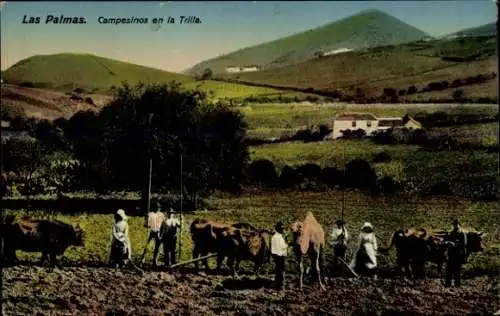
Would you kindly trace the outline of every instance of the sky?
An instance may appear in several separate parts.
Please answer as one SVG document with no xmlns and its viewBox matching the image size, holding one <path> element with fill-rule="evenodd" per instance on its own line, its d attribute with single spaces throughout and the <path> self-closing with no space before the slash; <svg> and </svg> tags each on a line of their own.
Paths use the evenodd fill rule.
<svg viewBox="0 0 500 316">
<path fill-rule="evenodd" d="M 173 1 L 157 2 L 3 2 L 1 6 L 1 70 L 5 69 L 22 59 L 35 55 L 69 52 L 76 53 L 88 53 L 157 68 L 169 71 L 180 72 L 200 62 L 241 48 L 255 45 L 323 25 L 368 9 L 381 10 L 433 36 L 445 35 L 462 29 L 496 21 L 497 7 L 492 0 L 472 0 L 468 1 L 354 1 L 270 2 L 248 1 L 222 2 L 177 2 Z M 164 24 L 156 30 L 151 25 L 151 19 L 171 16 L 175 18 L 182 15 L 200 17 L 202 24 Z M 149 24 L 111 25 L 97 23 L 99 16 L 108 17 L 144 17 L 149 19 Z M 86 18 L 87 23 L 82 25 L 54 24 L 44 24 L 48 14 L 68 17 L 81 16 Z M 42 20 L 40 24 L 22 24 L 25 15 L 29 18 L 39 16 Z"/>
</svg>

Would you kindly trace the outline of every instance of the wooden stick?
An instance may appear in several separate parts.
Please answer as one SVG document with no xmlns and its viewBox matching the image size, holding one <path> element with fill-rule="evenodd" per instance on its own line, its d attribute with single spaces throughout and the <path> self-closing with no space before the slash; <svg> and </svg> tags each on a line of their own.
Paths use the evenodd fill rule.
<svg viewBox="0 0 500 316">
<path fill-rule="evenodd" d="M 351 269 L 349 265 L 341 258 L 338 258 L 348 269 L 356 278 L 359 278 L 359 276 L 355 271 Z"/>
<path fill-rule="evenodd" d="M 175 264 L 170 267 L 171 268 L 179 267 L 180 266 L 195 262 L 211 258 L 217 256 L 217 255 L 215 252 L 214 254 L 210 254 L 205 256 L 193 259 L 178 263 Z"/>
</svg>

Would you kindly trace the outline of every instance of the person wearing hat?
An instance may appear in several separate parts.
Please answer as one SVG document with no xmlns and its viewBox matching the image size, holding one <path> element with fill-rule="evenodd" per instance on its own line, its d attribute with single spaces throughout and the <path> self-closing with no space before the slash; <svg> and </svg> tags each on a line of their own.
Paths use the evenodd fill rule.
<svg viewBox="0 0 500 316">
<path fill-rule="evenodd" d="M 149 229 L 148 238 L 141 258 L 141 262 L 144 263 L 145 261 L 145 257 L 148 247 L 152 240 L 154 240 L 153 265 L 153 266 L 157 266 L 157 259 L 159 251 L 161 245 L 160 230 L 162 223 L 165 219 L 165 215 L 161 211 L 161 203 L 157 200 L 154 206 L 152 211 L 148 213 L 148 217 L 147 222 L 145 226 Z"/>
<path fill-rule="evenodd" d="M 176 253 L 177 237 L 178 229 L 180 226 L 180 220 L 174 216 L 174 211 L 171 207 L 167 213 L 167 218 L 163 220 L 160 230 L 160 239 L 163 243 L 164 259 L 165 266 L 169 267 L 176 263 Z"/>
<path fill-rule="evenodd" d="M 285 260 L 287 255 L 288 245 L 285 240 L 283 236 L 284 226 L 280 220 L 275 226 L 275 232 L 271 239 L 271 252 L 275 266 L 275 282 L 277 289 L 284 290 L 285 264 Z"/>
<path fill-rule="evenodd" d="M 372 224 L 366 221 L 362 226 L 357 249 L 354 254 L 354 256 L 349 266 L 352 270 L 358 272 L 376 277 L 375 273 L 377 265 L 377 261 L 376 254 L 378 247 L 377 242 Z"/>
<path fill-rule="evenodd" d="M 462 231 L 461 226 L 457 218 L 453 222 L 453 226 L 452 230 L 448 235 L 445 242 L 448 246 L 447 257 L 447 264 L 445 282 L 445 287 L 450 287 L 452 284 L 452 279 L 454 279 L 456 287 L 460 287 L 460 277 L 462 265 L 465 264 L 467 239 L 466 234 Z"/>
<path fill-rule="evenodd" d="M 333 250 L 334 258 L 334 268 L 337 269 L 339 265 L 339 259 L 346 260 L 347 241 L 349 237 L 347 230 L 345 227 L 345 222 L 342 220 L 337 220 L 332 230 L 331 235 L 331 242 Z"/>
<path fill-rule="evenodd" d="M 129 232 L 129 227 L 127 222 L 128 218 L 125 213 L 124 209 L 119 209 L 114 217 L 114 221 L 112 227 L 112 238 L 111 245 L 110 264 L 114 264 L 118 265 L 122 263 L 121 260 L 116 260 L 120 257 L 125 256 L 125 264 L 129 261 L 131 261 L 132 252 L 131 249 L 131 245 L 128 232 Z M 120 254 L 116 252 L 121 249 L 124 252 Z"/>
</svg>

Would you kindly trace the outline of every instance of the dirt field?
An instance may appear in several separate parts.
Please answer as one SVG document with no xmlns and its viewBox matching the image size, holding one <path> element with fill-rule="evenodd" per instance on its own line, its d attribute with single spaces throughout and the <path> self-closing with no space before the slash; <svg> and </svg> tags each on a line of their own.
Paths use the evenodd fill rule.
<svg viewBox="0 0 500 316">
<path fill-rule="evenodd" d="M 21 265 L 3 270 L 2 296 L 4 315 L 197 315 L 387 315 L 490 315 L 500 308 L 498 297 L 498 281 L 496 276 L 479 276 L 471 278 L 466 273 L 462 288 L 445 289 L 442 285 L 442 279 L 432 278 L 414 284 L 399 278 L 387 278 L 382 275 L 376 280 L 364 278 L 330 278 L 327 283 L 327 290 L 323 292 L 313 283 L 307 279 L 303 292 L 298 291 L 296 281 L 289 275 L 285 294 L 278 294 L 271 286 L 272 276 L 255 277 L 243 275 L 239 280 L 228 276 L 198 274 L 188 270 L 178 270 L 172 273 L 161 271 L 140 273 L 132 270 L 117 270 L 100 267 L 66 267 L 50 272 L 41 267 Z"/>
</svg>

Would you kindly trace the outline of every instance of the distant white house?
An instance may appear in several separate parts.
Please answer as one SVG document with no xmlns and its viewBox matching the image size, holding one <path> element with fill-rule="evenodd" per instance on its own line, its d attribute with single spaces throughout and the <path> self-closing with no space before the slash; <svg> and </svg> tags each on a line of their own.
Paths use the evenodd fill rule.
<svg viewBox="0 0 500 316">
<path fill-rule="evenodd" d="M 323 56 L 326 56 L 338 54 L 349 52 L 354 50 L 353 49 L 347 48 L 341 48 L 337 49 L 320 54 Z"/>
<path fill-rule="evenodd" d="M 226 72 L 233 73 L 239 72 L 241 71 L 241 67 L 234 66 L 230 66 L 226 68 Z"/>
<path fill-rule="evenodd" d="M 231 73 L 246 72 L 259 71 L 260 69 L 260 67 L 255 65 L 251 65 L 247 66 L 230 66 L 226 67 L 226 72 Z"/>
<path fill-rule="evenodd" d="M 247 66 L 242 68 L 241 71 L 244 72 L 249 72 L 256 71 L 260 70 L 260 67 L 259 66 L 251 65 L 252 66 Z"/>
<path fill-rule="evenodd" d="M 333 128 L 331 134 L 326 138 L 335 139 L 343 136 L 342 131 L 349 130 L 353 131 L 359 129 L 364 130 L 368 136 L 377 131 L 384 130 L 391 128 L 396 128 L 421 129 L 423 125 L 408 115 L 401 118 L 394 117 L 378 118 L 374 115 L 369 113 L 360 113 L 358 114 L 341 114 L 336 116 L 333 122 Z"/>
</svg>

